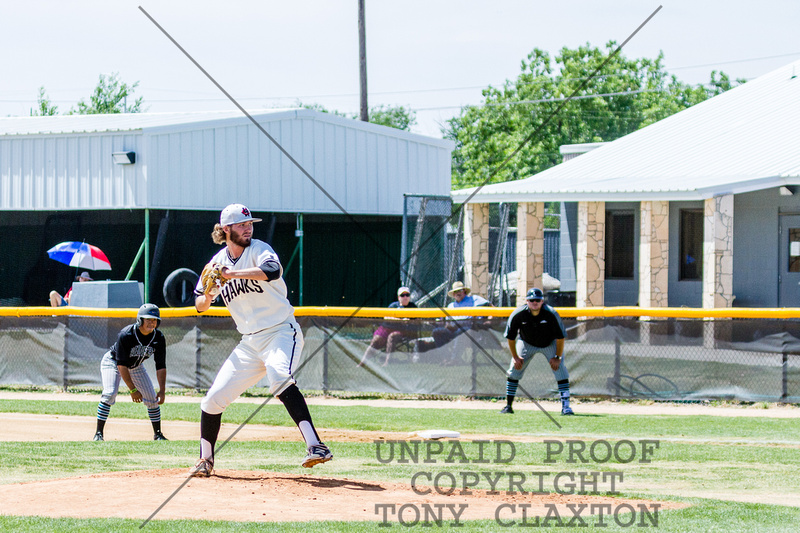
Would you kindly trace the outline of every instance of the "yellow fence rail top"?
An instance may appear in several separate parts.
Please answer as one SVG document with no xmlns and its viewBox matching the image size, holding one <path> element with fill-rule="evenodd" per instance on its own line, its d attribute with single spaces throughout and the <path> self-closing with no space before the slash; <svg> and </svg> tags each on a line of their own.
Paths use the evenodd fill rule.
<svg viewBox="0 0 800 533">
<path fill-rule="evenodd" d="M 624 317 L 673 318 L 740 318 L 785 319 L 800 318 L 800 308 L 720 308 L 714 309 L 684 308 L 596 307 L 590 308 L 555 308 L 563 318 Z M 505 307 L 490 307 L 446 309 L 433 308 L 399 309 L 365 307 L 361 308 L 347 307 L 296 307 L 295 316 L 374 318 L 433 318 L 478 316 L 483 317 L 508 317 L 515 308 Z M 69 316 L 115 318 L 135 318 L 139 309 L 105 308 L 65 307 L 0 307 L 0 317 Z M 183 308 L 161 308 L 161 318 L 176 318 L 195 317 L 200 315 L 192 306 Z M 227 308 L 214 306 L 201 315 L 217 317 L 230 317 Z"/>
</svg>

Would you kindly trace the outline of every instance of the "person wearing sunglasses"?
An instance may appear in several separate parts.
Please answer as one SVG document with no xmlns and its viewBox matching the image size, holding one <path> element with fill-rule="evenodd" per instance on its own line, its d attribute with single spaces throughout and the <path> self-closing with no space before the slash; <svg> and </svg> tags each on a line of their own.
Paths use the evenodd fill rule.
<svg viewBox="0 0 800 533">
<path fill-rule="evenodd" d="M 500 412 L 504 414 L 513 414 L 512 404 L 519 384 L 529 363 L 535 355 L 541 354 L 546 358 L 556 380 L 562 403 L 561 415 L 574 415 L 570 405 L 569 374 L 563 360 L 566 332 L 559 314 L 550 306 L 544 303 L 544 292 L 538 288 L 531 288 L 526 295 L 526 303 L 518 308 L 509 316 L 505 333 L 512 359 L 507 375 L 506 391 L 507 395 L 507 404 Z M 518 346 L 521 347 L 521 355 L 518 355 Z M 516 343 L 519 335 L 520 342 Z"/>
<path fill-rule="evenodd" d="M 401 323 L 395 320 L 390 322 L 385 322 L 375 330 L 370 344 L 358 365 L 359 367 L 363 366 L 370 357 L 378 355 L 381 350 L 385 348 L 385 357 L 383 362 L 383 366 L 387 366 L 390 358 L 390 355 L 404 339 L 408 338 L 413 332 L 401 327 Z M 417 308 L 417 305 L 411 301 L 411 290 L 407 287 L 403 286 L 398 289 L 397 294 L 397 301 L 392 302 L 388 307 L 393 309 L 398 308 Z"/>
<path fill-rule="evenodd" d="M 433 328 L 432 337 L 421 339 L 417 342 L 416 349 L 420 353 L 435 349 L 447 348 L 441 352 L 441 364 L 445 366 L 456 365 L 465 363 L 461 357 L 463 350 L 458 349 L 452 341 L 470 329 L 487 329 L 491 322 L 479 317 L 457 316 L 448 316 L 445 320 L 441 321 L 439 326 Z M 451 290 L 446 294 L 454 300 L 448 304 L 447 309 L 453 309 L 471 307 L 488 307 L 492 306 L 491 302 L 476 294 L 472 293 L 471 289 L 459 280 L 452 284 Z"/>
</svg>

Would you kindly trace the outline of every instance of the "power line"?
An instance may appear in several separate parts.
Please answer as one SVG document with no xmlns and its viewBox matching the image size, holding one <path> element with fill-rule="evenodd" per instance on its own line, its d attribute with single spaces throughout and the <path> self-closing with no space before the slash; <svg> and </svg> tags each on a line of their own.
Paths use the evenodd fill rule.
<svg viewBox="0 0 800 533">
<path fill-rule="evenodd" d="M 746 62 L 780 58 L 800 55 L 800 52 L 791 53 L 769 56 L 765 56 L 754 58 L 743 59 L 720 62 L 710 63 L 699 65 L 664 68 L 667 70 L 677 70 L 697 68 L 705 68 L 705 67 L 722 65 Z"/>
<path fill-rule="evenodd" d="M 545 99 L 482 103 L 474 104 L 463 104 L 455 106 L 444 106 L 417 108 L 408 106 L 408 110 L 414 112 L 421 112 L 441 110 L 460 109 L 467 107 L 499 107 L 529 104 L 554 103 L 564 101 L 567 97 Z M 612 116 L 622 119 L 634 119 L 644 114 L 609 110 L 603 114 L 577 111 L 565 110 L 564 114 L 573 116 L 605 118 Z M 570 100 L 581 100 L 608 97 L 633 95 L 647 93 L 665 93 L 669 90 L 643 89 L 636 90 L 575 96 Z M 163 103 L 163 100 L 146 100 L 144 104 Z M 30 101 L 0 100 L 0 103 L 6 102 L 25 103 Z M 55 100 L 50 100 L 51 103 L 63 103 L 69 101 Z M 239 100 L 262 100 L 262 98 L 243 98 Z M 189 101 L 206 101 L 203 99 Z"/>
<path fill-rule="evenodd" d="M 501 87 L 507 83 L 513 83 L 518 86 L 525 86 L 540 83 L 539 81 L 525 82 L 514 82 L 510 80 L 506 80 L 499 84 L 493 84 L 440 88 L 385 91 L 370 92 L 370 95 L 381 96 L 400 94 L 410 94 L 444 92 L 466 90 L 485 89 L 489 87 Z M 696 65 L 673 67 L 663 66 L 665 71 L 688 69 L 756 61 L 800 55 L 800 52 L 742 59 Z M 353 97 L 359 93 L 334 93 L 329 94 L 283 96 L 267 97 L 251 97 L 239 98 L 239 100 L 276 100 L 287 99 L 320 98 Z M 203 101 L 226 100 L 223 98 L 207 99 L 147 100 L 153 102 L 186 101 Z M 584 81 L 586 77 L 557 78 L 545 78 L 549 81 Z M 599 74 L 595 79 L 625 76 L 627 74 Z M 695 85 L 708 85 L 704 83 Z M 157 91 L 163 89 L 151 89 Z"/>
<path fill-rule="evenodd" d="M 530 104 L 557 102 L 568 100 L 578 100 L 602 97 L 607 97 L 629 95 L 644 93 L 664 92 L 660 90 L 634 90 L 630 91 L 625 91 L 609 93 L 605 93 L 590 95 L 556 98 L 532 100 L 522 100 L 510 102 L 495 102 L 481 104 L 484 106 L 500 106 L 507 105 Z"/>
<path fill-rule="evenodd" d="M 480 107 L 509 106 L 527 104 L 549 103 L 560 102 L 568 100 L 579 100 L 597 98 L 639 94 L 644 93 L 648 93 L 665 92 L 661 90 L 636 90 L 632 91 L 625 91 L 610 93 L 606 93 L 568 97 L 555 98 L 531 100 L 525 100 L 502 102 L 493 102 L 478 104 L 465 104 L 467 106 Z M 443 107 L 411 108 L 412 111 L 422 111 L 452 109 L 459 109 L 466 106 L 441 106 Z"/>
<path fill-rule="evenodd" d="M 534 85 L 543 81 L 522 82 L 506 80 L 500 84 L 493 84 L 455 87 L 371 92 L 370 95 L 379 96 L 446 92 L 482 89 L 502 87 L 510 83 L 516 86 L 523 86 Z M 675 67 L 663 67 L 665 71 L 683 70 L 697 68 L 702 68 L 739 63 L 775 59 L 800 55 L 800 52 L 782 54 L 710 63 Z M 270 101 L 291 99 L 295 100 L 319 98 L 348 98 L 358 96 L 358 93 L 333 93 L 327 94 L 281 96 L 241 97 L 236 100 L 243 101 Z M 181 103 L 227 101 L 227 99 L 218 97 L 202 98 L 147 99 L 145 103 Z M 36 99 L 0 99 L 0 103 L 15 103 L 28 104 L 36 101 Z M 442 107 L 422 108 L 412 109 L 416 111 L 458 109 L 464 106 L 444 106 Z M 198 91 L 189 91 L 170 89 L 151 88 L 150 91 L 157 91 L 181 93 L 201 93 Z M 562 78 L 546 78 L 547 81 L 582 81 L 586 77 Z M 50 99 L 50 102 L 59 104 L 72 103 L 75 99 Z M 594 79 L 618 77 L 625 76 L 622 74 L 600 74 Z M 78 91 L 83 89 L 63 89 L 56 92 L 67 92 Z M 518 103 L 540 103 L 532 101 Z M 709 85 L 706 83 L 700 83 L 694 85 Z"/>
</svg>

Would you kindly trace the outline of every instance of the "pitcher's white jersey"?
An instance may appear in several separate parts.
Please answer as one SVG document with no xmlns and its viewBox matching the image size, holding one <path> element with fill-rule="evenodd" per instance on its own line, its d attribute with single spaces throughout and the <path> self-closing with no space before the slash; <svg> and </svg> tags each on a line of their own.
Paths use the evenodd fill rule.
<svg viewBox="0 0 800 533">
<path fill-rule="evenodd" d="M 281 277 L 272 281 L 243 279 L 230 279 L 223 287 L 218 297 L 223 299 L 237 326 L 237 330 L 244 335 L 254 333 L 281 324 L 293 317 L 293 308 L 287 298 L 287 287 L 283 279 L 281 266 Z M 225 246 L 210 261 L 237 270 L 261 266 L 268 261 L 279 262 L 279 258 L 269 244 L 257 239 L 252 239 L 250 244 L 238 259 L 232 260 Z M 204 294 L 202 285 L 199 280 L 195 290 L 196 295 Z"/>
</svg>

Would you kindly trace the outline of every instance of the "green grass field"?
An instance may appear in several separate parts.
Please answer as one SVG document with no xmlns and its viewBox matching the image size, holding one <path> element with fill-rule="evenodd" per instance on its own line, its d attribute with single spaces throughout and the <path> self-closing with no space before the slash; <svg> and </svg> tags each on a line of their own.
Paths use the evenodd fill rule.
<svg viewBox="0 0 800 533">
<path fill-rule="evenodd" d="M 660 442 L 649 463 L 620 462 L 612 457 L 607 461 L 598 453 L 598 462 L 571 462 L 565 453 L 546 464 L 547 448 L 544 442 L 515 442 L 515 456 L 510 464 L 480 464 L 480 471 L 624 472 L 624 482 L 617 487 L 623 497 L 655 499 L 688 503 L 688 508 L 660 512 L 657 532 L 696 531 L 797 531 L 800 520 L 800 418 L 772 418 L 689 416 L 582 415 L 556 418 L 560 429 L 539 412 L 520 410 L 513 417 L 497 415 L 496 410 L 422 409 L 316 405 L 311 408 L 317 426 L 327 428 L 408 432 L 431 427 L 448 427 L 462 432 L 463 451 L 470 459 L 478 456 L 477 444 L 470 442 L 469 433 L 541 437 L 564 442 L 568 439 L 582 440 L 588 445 L 607 439 L 611 446 L 626 440 L 652 439 Z M 196 455 L 197 442 L 176 440 L 163 443 L 144 441 L 109 441 L 100 446 L 90 442 L 0 442 L 0 483 L 5 484 L 115 471 L 186 468 Z M 380 456 L 374 443 L 329 442 L 337 458 L 313 475 L 408 483 L 421 464 L 386 461 L 386 446 Z M 216 459 L 228 469 L 307 474 L 298 464 L 298 442 L 230 442 Z M 0 516 L 0 528 L 6 531 L 139 531 L 141 520 L 60 519 Z M 95 401 L 0 400 L 0 412 L 92 415 L 97 405 Z M 264 531 L 265 523 L 168 521 L 154 519 L 142 531 Z M 377 522 L 269 523 L 269 529 L 277 531 L 387 531 Z M 163 409 L 164 419 L 200 422 L 197 404 L 166 403 Z M 293 425 L 282 406 L 271 402 L 255 417 L 255 423 L 288 426 Z M 224 422 L 242 423 L 256 406 L 251 404 L 233 404 L 225 414 Z M 142 419 L 142 406 L 122 403 L 115 406 L 111 417 Z M 505 529 L 492 520 L 466 522 L 461 531 L 496 531 Z M 440 461 L 423 467 L 432 474 L 463 470 L 465 465 Z M 586 531 L 585 527 L 558 527 L 560 531 Z M 614 531 L 626 529 L 613 524 L 601 530 Z M 394 522 L 389 530 L 409 529 Z M 436 530 L 440 528 L 417 526 L 411 529 Z M 770 504 L 774 500 L 797 505 Z M 587 519 L 592 530 L 597 523 Z M 485 481 L 478 488 L 490 488 Z"/>
</svg>

